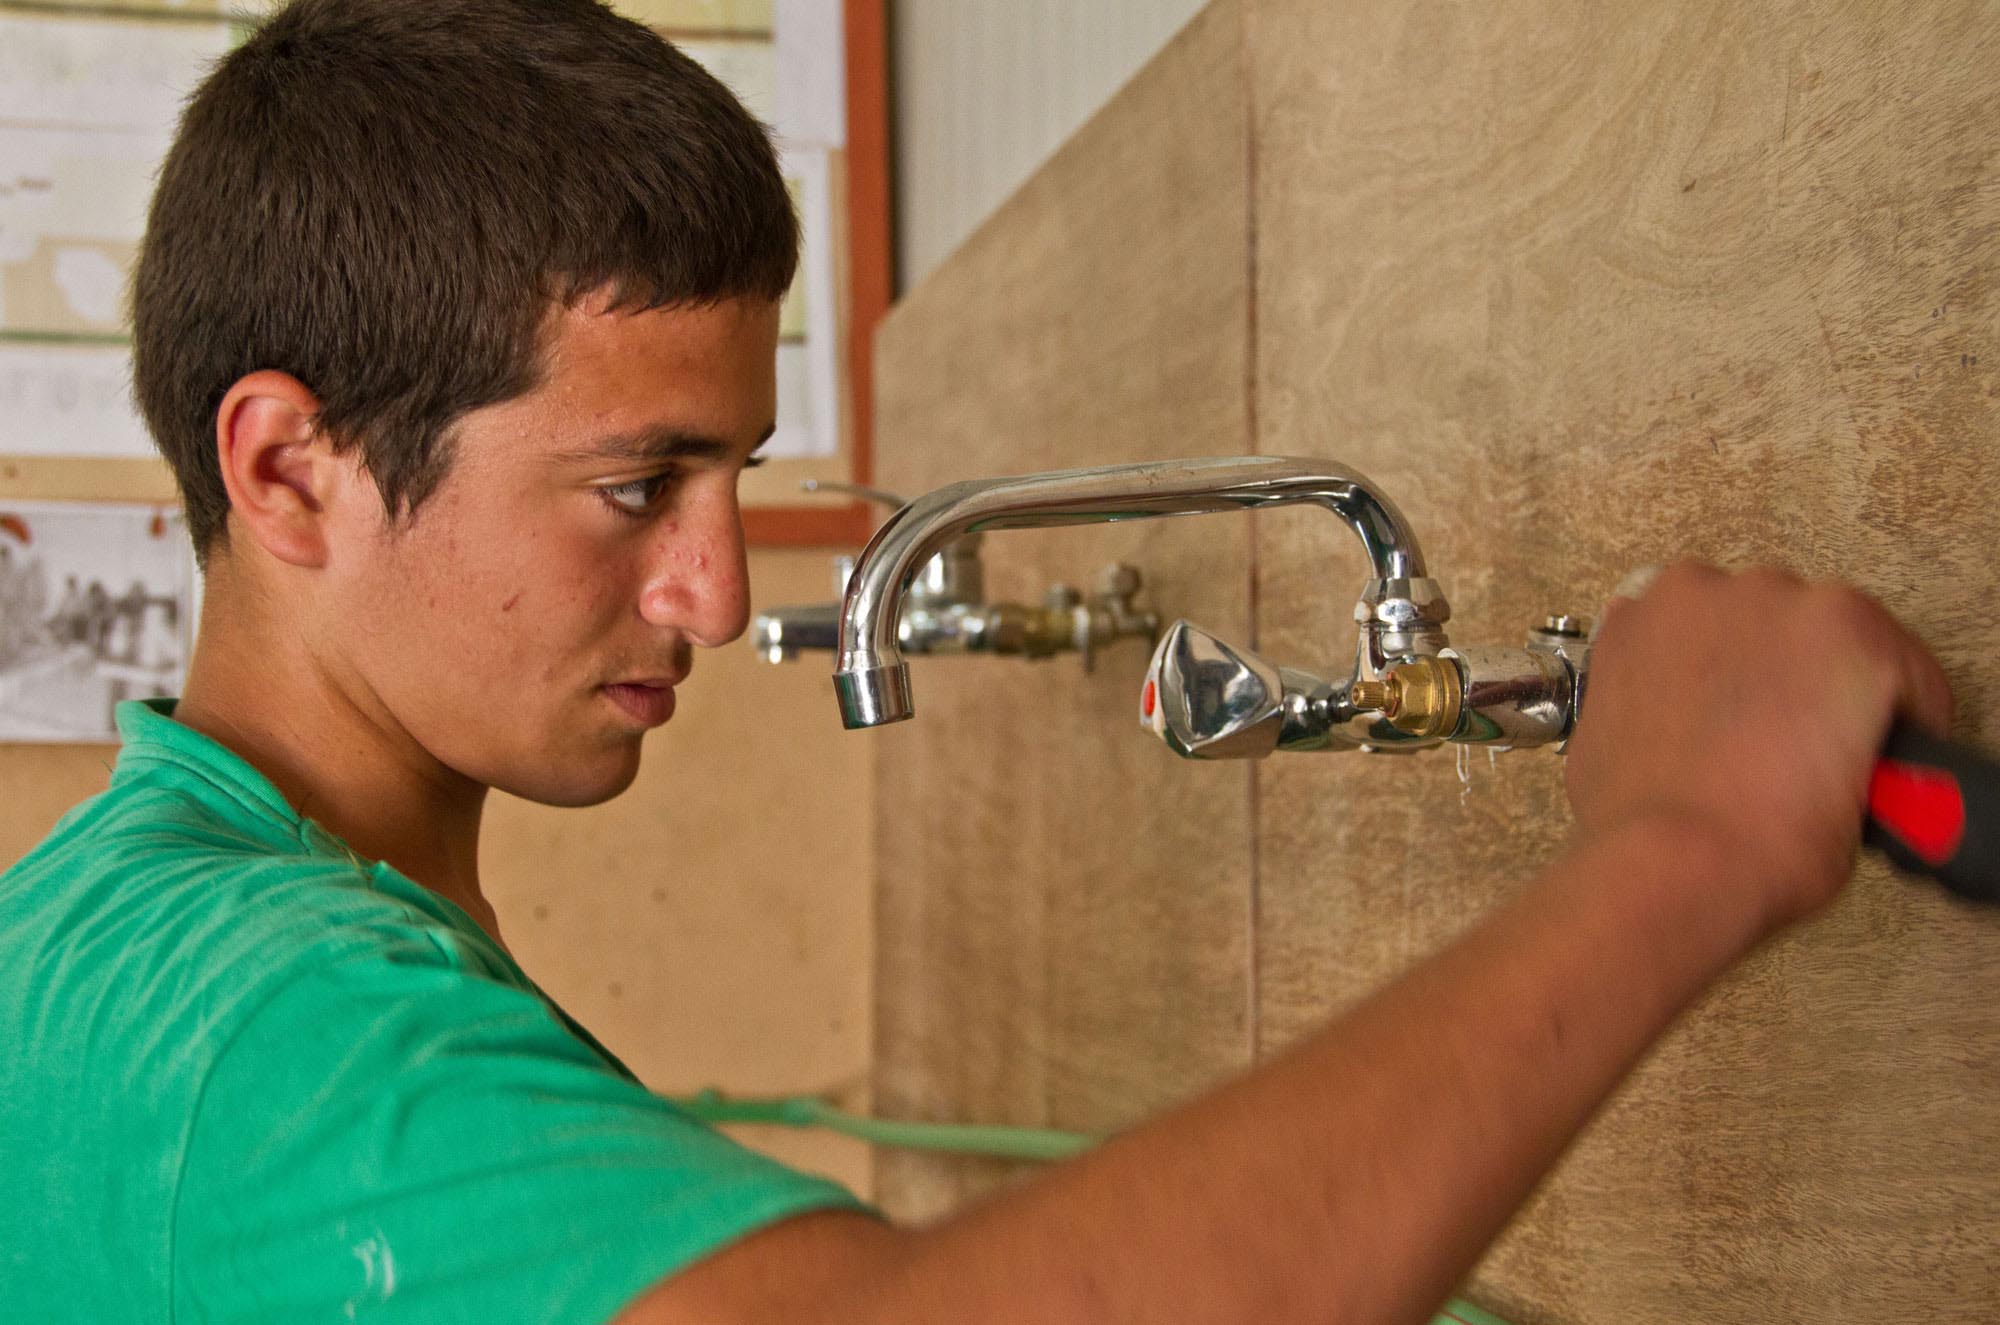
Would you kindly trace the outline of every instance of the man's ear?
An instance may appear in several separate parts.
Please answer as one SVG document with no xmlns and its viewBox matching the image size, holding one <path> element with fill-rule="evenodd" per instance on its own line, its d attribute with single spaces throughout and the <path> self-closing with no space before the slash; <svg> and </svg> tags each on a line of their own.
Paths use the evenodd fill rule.
<svg viewBox="0 0 2000 1325">
<path fill-rule="evenodd" d="M 307 387 L 289 374 L 269 370 L 253 372 L 234 383 L 224 397 L 216 415 L 216 443 L 220 468 L 233 515 L 250 538 L 278 560 L 300 567 L 320 568 L 327 561 L 327 506 L 341 484 L 346 463 L 316 426 L 321 404 Z"/>
</svg>

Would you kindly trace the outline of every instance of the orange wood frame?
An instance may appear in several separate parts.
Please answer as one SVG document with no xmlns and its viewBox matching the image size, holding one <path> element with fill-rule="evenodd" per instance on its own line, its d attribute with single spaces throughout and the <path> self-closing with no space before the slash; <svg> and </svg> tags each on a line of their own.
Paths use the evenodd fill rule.
<svg viewBox="0 0 2000 1325">
<path fill-rule="evenodd" d="M 892 289 L 886 0 L 843 0 L 846 100 L 846 148 L 850 313 L 846 347 L 852 410 L 852 481 L 864 485 L 872 481 L 873 379 L 873 333 L 891 303 Z M 846 507 L 751 506 L 742 511 L 746 537 L 752 547 L 858 546 L 866 541 L 881 516 L 867 503 L 858 501 Z"/>
</svg>

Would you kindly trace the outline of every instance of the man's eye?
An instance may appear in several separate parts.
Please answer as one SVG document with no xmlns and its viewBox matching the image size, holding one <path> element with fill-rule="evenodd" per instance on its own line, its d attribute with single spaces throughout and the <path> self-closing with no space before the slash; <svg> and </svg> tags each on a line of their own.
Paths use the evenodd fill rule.
<svg viewBox="0 0 2000 1325">
<path fill-rule="evenodd" d="M 613 509 L 625 515 L 642 516 L 654 506 L 671 486 L 675 474 L 669 471 L 613 486 L 596 489 Z"/>
</svg>

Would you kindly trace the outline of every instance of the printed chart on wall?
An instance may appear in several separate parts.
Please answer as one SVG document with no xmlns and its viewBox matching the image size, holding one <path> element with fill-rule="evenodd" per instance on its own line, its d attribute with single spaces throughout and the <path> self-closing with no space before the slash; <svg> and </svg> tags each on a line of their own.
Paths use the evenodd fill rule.
<svg viewBox="0 0 2000 1325">
<path fill-rule="evenodd" d="M 840 445 L 838 246 L 832 182 L 834 160 L 845 138 L 844 57 L 839 0 L 610 0 L 614 9 L 655 29 L 726 84 L 759 120 L 773 129 L 801 225 L 801 267 L 782 308 L 778 371 L 779 406 L 776 431 L 762 453 L 773 460 L 834 457 Z"/>
<path fill-rule="evenodd" d="M 127 504 L 22 502 L 0 507 L 0 741 L 110 742 L 116 739 L 113 713 L 120 700 L 179 695 L 189 649 L 195 582 L 192 557 L 178 511 Z"/>
<path fill-rule="evenodd" d="M 275 4 L 273 0 L 0 0 L 0 455 L 147 457 L 151 446 L 131 404 L 125 293 L 151 187 L 186 93 Z M 785 305 L 779 364 L 781 418 L 767 455 L 796 458 L 833 456 L 840 446 L 838 245 L 831 168 L 843 140 L 842 57 L 838 0 L 619 0 L 615 7 L 657 29 L 730 86 L 777 135 L 804 235 L 802 270 Z"/>
<path fill-rule="evenodd" d="M 145 457 L 153 451 L 131 403 L 125 291 L 157 165 L 167 149 L 182 99 L 216 58 L 228 50 L 241 26 L 217 6 L 156 0 L 112 6 L 41 2 L 31 6 L 0 1 L 0 454 L 71 457 Z"/>
</svg>

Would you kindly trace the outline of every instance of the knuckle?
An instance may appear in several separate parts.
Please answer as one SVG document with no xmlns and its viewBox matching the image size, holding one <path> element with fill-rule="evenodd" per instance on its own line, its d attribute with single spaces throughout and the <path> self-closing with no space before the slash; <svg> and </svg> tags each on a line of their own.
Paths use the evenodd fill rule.
<svg viewBox="0 0 2000 1325">
<path fill-rule="evenodd" d="M 1706 562 L 1690 558 L 1682 558 L 1668 564 L 1661 572 L 1656 583 L 1658 587 L 1675 592 L 1684 592 L 1698 590 L 1711 586 L 1722 574 L 1715 567 Z"/>
<path fill-rule="evenodd" d="M 1826 580 L 1806 585 L 1804 592 L 1809 617 L 1821 628 L 1832 632 L 1845 643 L 1873 642 L 1885 636 L 1889 624 L 1886 611 L 1873 599 L 1855 587 L 1840 581 Z"/>
<path fill-rule="evenodd" d="M 1782 593 L 1795 591 L 1802 587 L 1804 582 L 1796 575 L 1787 569 L 1776 565 L 1761 564 L 1742 571 L 1737 578 L 1741 584 L 1765 593 Z"/>
<path fill-rule="evenodd" d="M 1900 684 L 1909 650 L 1901 626 L 1880 602 L 1856 587 L 1839 581 L 1820 581 L 1806 587 L 1807 609 L 1806 625 L 1825 648 L 1865 661 L 1883 689 L 1892 691 Z"/>
<path fill-rule="evenodd" d="M 1713 591 L 1720 574 L 1714 567 L 1692 560 L 1681 560 L 1662 567 L 1647 586 L 1644 592 L 1632 601 L 1636 607 L 1649 614 L 1655 614 L 1661 611 L 1686 611 L 1685 605 L 1709 596 Z"/>
</svg>

